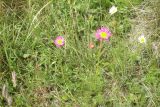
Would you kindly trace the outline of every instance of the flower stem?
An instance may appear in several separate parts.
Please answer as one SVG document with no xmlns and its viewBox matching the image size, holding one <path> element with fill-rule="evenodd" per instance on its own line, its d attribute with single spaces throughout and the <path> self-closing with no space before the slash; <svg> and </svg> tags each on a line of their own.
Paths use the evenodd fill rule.
<svg viewBox="0 0 160 107">
<path fill-rule="evenodd" d="M 96 65 L 96 74 L 99 74 L 99 69 L 98 71 L 100 60 L 100 58 L 102 54 L 101 55 L 103 45 L 101 40 L 99 44 L 99 49 L 97 57 L 98 61 Z"/>
</svg>

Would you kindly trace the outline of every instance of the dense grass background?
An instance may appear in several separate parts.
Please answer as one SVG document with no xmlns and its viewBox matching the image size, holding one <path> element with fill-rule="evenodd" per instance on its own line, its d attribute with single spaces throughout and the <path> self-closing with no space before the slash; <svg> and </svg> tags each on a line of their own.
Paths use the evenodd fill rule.
<svg viewBox="0 0 160 107">
<path fill-rule="evenodd" d="M 21 107 L 37 107 L 41 106 L 54 107 L 103 107 L 130 107 L 134 106 L 139 107 L 158 107 L 160 104 L 160 64 L 159 45 L 158 44 L 160 40 L 159 36 L 160 32 L 159 23 L 159 11 L 160 3 L 155 0 L 151 2 L 147 0 L 143 1 L 139 0 L 60 0 L 58 1 L 54 0 L 0 0 L 0 88 L 0 93 L 4 84 L 7 86 L 8 92 L 12 99 L 12 106 Z M 140 10 L 135 7 L 142 7 L 142 10 L 145 11 L 144 7 L 153 9 L 155 13 L 154 24 L 155 31 L 147 39 L 147 44 L 139 44 L 137 40 L 130 42 L 131 37 L 134 37 L 135 35 L 130 34 L 134 18 L 139 16 L 135 13 Z M 113 35 L 110 40 L 111 41 L 102 44 L 102 49 L 100 49 L 98 41 L 94 38 L 94 32 L 102 26 L 109 27 Z M 53 39 L 59 35 L 63 35 L 66 40 L 66 45 L 62 48 L 56 48 L 53 43 Z M 116 5 L 118 8 L 118 12 L 112 16 L 108 13 L 109 9 L 112 5 Z M 17 86 L 13 87 L 11 74 L 14 70 L 17 75 Z M 2 96 L 0 96 L 0 106 L 6 106 L 8 101 Z M 94 42 L 95 48 L 90 50 L 88 47 L 89 42 Z M 141 6 L 141 2 L 145 2 L 147 5 Z"/>
</svg>

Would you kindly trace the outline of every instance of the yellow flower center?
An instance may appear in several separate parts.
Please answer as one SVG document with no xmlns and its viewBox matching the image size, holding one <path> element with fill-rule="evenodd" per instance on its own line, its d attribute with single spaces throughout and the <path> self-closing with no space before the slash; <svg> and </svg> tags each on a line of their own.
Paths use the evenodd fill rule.
<svg viewBox="0 0 160 107">
<path fill-rule="evenodd" d="M 60 45 L 62 45 L 63 42 L 60 38 L 58 41 L 57 39 L 57 44 Z"/>
<path fill-rule="evenodd" d="M 104 39 L 108 36 L 107 35 L 106 32 L 101 32 L 100 35 L 101 38 Z"/>
<path fill-rule="evenodd" d="M 142 43 L 146 42 L 145 41 L 145 38 L 141 38 L 140 41 Z"/>
</svg>

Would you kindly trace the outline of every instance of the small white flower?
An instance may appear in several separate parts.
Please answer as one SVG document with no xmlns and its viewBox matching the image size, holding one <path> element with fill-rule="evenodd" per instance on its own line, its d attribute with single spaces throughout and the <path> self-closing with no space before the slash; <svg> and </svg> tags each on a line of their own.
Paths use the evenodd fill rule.
<svg viewBox="0 0 160 107">
<path fill-rule="evenodd" d="M 143 33 L 142 35 L 138 37 L 138 39 L 139 43 L 143 43 L 141 44 L 146 43 L 146 39 Z"/>
<path fill-rule="evenodd" d="M 117 7 L 113 6 L 109 9 L 109 12 L 111 15 L 117 12 Z"/>
</svg>

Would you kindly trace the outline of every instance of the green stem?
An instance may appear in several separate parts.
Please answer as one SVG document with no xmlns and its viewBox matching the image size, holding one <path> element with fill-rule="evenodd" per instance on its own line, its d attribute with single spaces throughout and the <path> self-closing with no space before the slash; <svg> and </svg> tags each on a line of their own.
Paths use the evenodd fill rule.
<svg viewBox="0 0 160 107">
<path fill-rule="evenodd" d="M 100 74 L 99 73 L 98 71 L 100 70 L 98 70 L 100 61 L 100 58 L 102 54 L 101 55 L 102 51 L 102 41 L 100 41 L 99 48 L 98 56 L 97 57 L 98 61 L 96 65 L 96 74 Z"/>
</svg>

